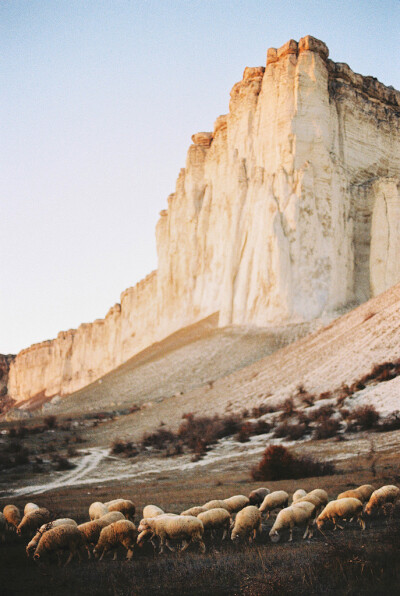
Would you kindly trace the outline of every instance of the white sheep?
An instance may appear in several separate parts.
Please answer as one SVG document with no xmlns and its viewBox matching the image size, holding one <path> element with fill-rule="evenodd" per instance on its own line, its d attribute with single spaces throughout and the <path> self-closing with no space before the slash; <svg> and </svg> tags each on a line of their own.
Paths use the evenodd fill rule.
<svg viewBox="0 0 400 596">
<path fill-rule="evenodd" d="M 69 550 L 69 556 L 64 566 L 67 566 L 75 554 L 78 554 L 80 560 L 82 559 L 81 552 L 79 552 L 85 548 L 83 537 L 78 528 L 71 525 L 63 525 L 51 529 L 45 532 L 41 537 L 34 555 L 34 560 L 37 562 L 41 560 L 52 553 L 56 553 L 59 557 L 62 550 Z"/>
<path fill-rule="evenodd" d="M 117 521 L 125 519 L 121 512 L 111 512 L 98 519 L 87 522 L 79 525 L 78 528 L 82 535 L 84 539 L 86 547 L 89 553 L 89 545 L 94 545 L 97 543 L 102 529 L 108 525 Z"/>
<path fill-rule="evenodd" d="M 257 505 L 261 505 L 265 497 L 271 492 L 268 488 L 262 487 L 259 488 L 254 490 L 249 494 L 249 504 L 257 506 Z"/>
<path fill-rule="evenodd" d="M 295 504 L 306 502 L 313 504 L 315 508 L 315 517 L 316 515 L 317 517 L 324 507 L 325 504 L 321 502 L 320 498 L 315 494 L 308 493 L 304 496 L 297 500 Z"/>
<path fill-rule="evenodd" d="M 397 486 L 393 485 L 386 485 L 378 489 L 373 492 L 365 508 L 365 512 L 367 515 L 371 515 L 377 511 L 382 506 L 387 503 L 394 503 L 400 496 L 400 490 Z"/>
<path fill-rule="evenodd" d="M 249 505 L 249 498 L 243 495 L 236 495 L 229 498 L 223 500 L 230 514 L 236 513 L 248 505 Z"/>
<path fill-rule="evenodd" d="M 202 513 L 209 510 L 202 506 L 194 506 L 180 513 L 182 514 L 179 515 L 186 516 L 192 516 L 196 517 L 201 513 Z"/>
<path fill-rule="evenodd" d="M 34 510 L 39 509 L 39 507 L 37 504 L 30 502 L 26 504 L 24 508 L 24 514 L 25 516 L 28 512 L 29 513 Z"/>
<path fill-rule="evenodd" d="M 322 504 L 325 505 L 327 504 L 329 499 L 328 495 L 326 491 L 322 489 L 315 489 L 306 494 L 312 496 L 317 496 Z"/>
<path fill-rule="evenodd" d="M 341 526 L 337 523 L 338 519 L 344 520 L 348 520 L 356 517 L 362 529 L 365 530 L 365 524 L 362 518 L 363 504 L 358 499 L 352 498 L 342 498 L 344 499 L 335 500 L 328 503 L 318 517 L 316 521 L 318 529 L 321 530 L 327 521 L 332 521 L 335 531 L 338 527 L 343 530 L 343 526 Z"/>
<path fill-rule="evenodd" d="M 303 489 L 297 489 L 293 495 L 292 498 L 292 502 L 295 503 L 307 495 L 307 492 Z"/>
<path fill-rule="evenodd" d="M 200 513 L 197 517 L 203 524 L 205 532 L 210 531 L 211 535 L 213 536 L 215 530 L 223 530 L 222 538 L 221 541 L 225 539 L 228 533 L 230 527 L 231 519 L 229 512 L 222 508 L 214 508 Z"/>
<path fill-rule="evenodd" d="M 288 506 L 289 495 L 286 491 L 280 490 L 282 491 L 275 491 L 266 496 L 263 501 L 259 509 L 261 513 L 266 513 L 266 520 L 272 511 L 276 509 L 281 509 Z"/>
<path fill-rule="evenodd" d="M 127 519 L 133 520 L 134 518 L 136 508 L 134 504 L 131 500 L 121 499 L 116 499 L 105 503 L 105 505 L 108 509 L 109 512 L 115 511 L 119 511 L 124 514 Z"/>
<path fill-rule="evenodd" d="M 99 502 L 94 502 L 90 505 L 89 510 L 89 516 L 90 520 L 93 520 L 98 519 L 108 513 L 109 511 L 105 503 Z"/>
<path fill-rule="evenodd" d="M 375 489 L 370 485 L 363 485 L 355 489 L 351 489 L 341 493 L 337 496 L 337 500 L 345 498 L 355 498 L 359 500 L 363 503 L 367 502 L 371 496 Z"/>
<path fill-rule="evenodd" d="M 77 523 L 73 519 L 69 518 L 60 518 L 50 522 L 42 525 L 37 532 L 33 538 L 31 539 L 26 548 L 26 553 L 29 558 L 35 551 L 40 539 L 44 532 L 56 527 L 63 525 L 69 525 L 77 527 Z"/>
<path fill-rule="evenodd" d="M 7 521 L 3 513 L 0 512 L 0 535 L 2 542 L 5 542 L 5 538 L 7 529 Z"/>
<path fill-rule="evenodd" d="M 127 559 L 131 559 L 133 555 L 133 550 L 135 546 L 138 535 L 138 532 L 135 525 L 130 520 L 120 520 L 107 526 L 102 529 L 97 543 L 93 551 L 93 552 L 96 557 L 100 556 L 100 560 L 102 560 L 105 554 L 110 551 L 115 550 L 113 559 L 117 560 L 117 547 L 120 545 L 124 546 L 127 550 Z"/>
<path fill-rule="evenodd" d="M 39 508 L 31 511 L 24 516 L 17 528 L 17 532 L 19 535 L 26 534 L 32 534 L 42 525 L 50 521 L 51 515 L 49 511 L 45 508 Z"/>
<path fill-rule="evenodd" d="M 231 535 L 232 541 L 242 541 L 246 539 L 250 541 L 256 537 L 257 533 L 262 531 L 261 520 L 261 512 L 257 507 L 250 505 L 238 512 Z"/>
<path fill-rule="evenodd" d="M 227 510 L 228 511 L 229 510 L 227 505 L 225 501 L 223 500 L 211 500 L 203 505 L 204 509 L 208 510 L 210 509 L 219 508 L 223 508 Z"/>
<path fill-rule="evenodd" d="M 306 502 L 292 504 L 291 506 L 281 510 L 278 514 L 274 524 L 269 533 L 270 538 L 274 542 L 280 541 L 280 533 L 284 529 L 289 529 L 289 542 L 293 541 L 293 530 L 295 526 L 300 527 L 305 526 L 306 528 L 303 537 L 304 540 L 309 534 L 310 538 L 312 535 L 311 525 L 312 521 L 312 517 L 315 510 L 315 506 L 312 503 Z"/>
<path fill-rule="evenodd" d="M 3 510 L 3 514 L 6 519 L 7 529 L 12 530 L 16 530 L 21 521 L 21 514 L 19 508 L 12 504 L 10 504 L 5 506 Z"/>
<path fill-rule="evenodd" d="M 197 518 L 193 516 L 172 516 L 165 515 L 152 518 L 143 519 L 140 523 L 138 530 L 140 533 L 137 540 L 138 545 L 142 545 L 144 538 L 158 536 L 160 539 L 160 553 L 164 552 L 164 544 L 171 550 L 174 550 L 169 541 L 172 540 L 183 540 L 182 552 L 186 549 L 191 542 L 198 544 L 201 552 L 205 553 L 205 545 L 203 541 L 204 527 L 201 521 Z"/>
<path fill-rule="evenodd" d="M 159 507 L 155 505 L 149 504 L 151 505 L 146 505 L 143 510 L 142 517 L 143 518 L 151 518 L 164 514 L 164 511 Z"/>
</svg>

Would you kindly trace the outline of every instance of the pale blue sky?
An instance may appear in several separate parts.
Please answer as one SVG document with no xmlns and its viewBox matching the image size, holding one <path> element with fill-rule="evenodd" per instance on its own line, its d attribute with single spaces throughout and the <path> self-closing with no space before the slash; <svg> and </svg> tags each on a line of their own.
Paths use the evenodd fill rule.
<svg viewBox="0 0 400 596">
<path fill-rule="evenodd" d="M 227 112 L 231 86 L 241 78 L 245 66 L 265 65 L 266 50 L 310 33 L 326 42 L 333 60 L 346 62 L 356 71 L 400 89 L 399 44 L 400 2 L 396 0 L 275 1 L 173 0 L 144 1 L 2 0 L 0 4 L 1 118 L 0 164 L 1 172 L 0 235 L 0 353 L 14 353 L 32 343 L 51 338 L 61 331 L 104 316 L 125 288 L 133 285 L 157 266 L 154 230 L 159 211 L 165 207 L 194 132 L 211 130 L 217 116 Z"/>
</svg>

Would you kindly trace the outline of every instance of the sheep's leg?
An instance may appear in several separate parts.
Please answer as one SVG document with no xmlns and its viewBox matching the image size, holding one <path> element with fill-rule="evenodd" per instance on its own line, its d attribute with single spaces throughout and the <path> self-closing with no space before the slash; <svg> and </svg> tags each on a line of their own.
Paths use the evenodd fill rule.
<svg viewBox="0 0 400 596">
<path fill-rule="evenodd" d="M 117 560 L 117 550 L 115 550 L 113 558 L 114 561 Z"/>
<path fill-rule="evenodd" d="M 170 551 L 175 552 L 176 552 L 176 549 L 175 548 L 170 545 L 172 544 L 170 544 L 168 539 L 166 539 L 166 545 Z"/>
<path fill-rule="evenodd" d="M 357 518 L 362 530 L 365 530 L 366 525 L 364 521 L 361 516 L 361 512 L 357 517 Z"/>
<path fill-rule="evenodd" d="M 68 558 L 65 564 L 64 563 L 64 567 L 65 567 L 69 564 L 73 557 L 74 554 L 71 550 Z"/>
<path fill-rule="evenodd" d="M 107 552 L 106 548 L 103 548 L 103 550 L 99 559 L 101 561 L 106 553 Z"/>
<path fill-rule="evenodd" d="M 305 531 L 303 535 L 303 540 L 306 539 L 309 532 L 309 524 L 307 524 L 306 527 Z"/>
<path fill-rule="evenodd" d="M 184 552 L 188 547 L 191 541 L 191 540 L 188 541 L 186 540 L 185 539 L 183 543 L 184 545 L 181 550 L 181 552 Z"/>
<path fill-rule="evenodd" d="M 228 532 L 227 528 L 224 528 L 221 541 L 225 540 L 226 536 L 227 538 Z"/>
<path fill-rule="evenodd" d="M 290 527 L 289 536 L 290 536 L 289 538 L 289 542 L 292 542 L 293 540 L 293 527 Z"/>
<path fill-rule="evenodd" d="M 134 553 L 133 548 L 128 548 L 126 558 L 128 560 L 132 559 Z"/>
</svg>

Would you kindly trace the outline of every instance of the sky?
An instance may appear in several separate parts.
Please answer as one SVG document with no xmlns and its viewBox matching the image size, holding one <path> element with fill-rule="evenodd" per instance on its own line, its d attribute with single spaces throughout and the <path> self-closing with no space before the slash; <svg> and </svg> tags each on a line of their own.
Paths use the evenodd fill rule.
<svg viewBox="0 0 400 596">
<path fill-rule="evenodd" d="M 1 0 L 0 5 L 0 262 L 0 353 L 15 353 L 31 344 L 55 337 L 58 332 L 104 316 L 125 288 L 132 286 L 157 267 L 155 226 L 186 157 L 192 133 L 212 130 L 215 119 L 228 111 L 230 88 L 241 79 L 244 67 L 265 65 L 267 49 L 310 34 L 326 42 L 333 60 L 348 63 L 352 69 L 400 89 L 400 0 L 279 0 L 135 0 Z"/>
</svg>

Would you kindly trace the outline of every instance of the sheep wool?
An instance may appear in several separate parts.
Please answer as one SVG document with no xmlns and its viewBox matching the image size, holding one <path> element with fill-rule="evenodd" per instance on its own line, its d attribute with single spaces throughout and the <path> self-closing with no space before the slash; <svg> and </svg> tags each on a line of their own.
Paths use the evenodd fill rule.
<svg viewBox="0 0 400 596">
<path fill-rule="evenodd" d="M 286 491 L 274 491 L 265 497 L 259 509 L 261 513 L 266 513 L 267 520 L 271 512 L 276 509 L 282 509 L 288 505 L 289 496 Z"/>
<path fill-rule="evenodd" d="M 271 492 L 268 488 L 262 487 L 259 488 L 254 490 L 249 494 L 249 504 L 252 505 L 261 505 L 265 497 Z"/>
<path fill-rule="evenodd" d="M 237 495 L 230 497 L 231 498 L 224 499 L 224 504 L 225 503 L 229 513 L 236 513 L 248 505 L 249 505 L 249 498 L 243 495 Z"/>
<path fill-rule="evenodd" d="M 62 550 L 69 550 L 69 556 L 64 566 L 68 564 L 76 553 L 80 559 L 82 559 L 81 552 L 79 552 L 85 548 L 83 537 L 78 528 L 70 525 L 63 525 L 51 529 L 45 532 L 41 537 L 33 558 L 37 563 L 40 559 L 42 560 L 51 553 L 55 553 L 59 554 Z"/>
<path fill-rule="evenodd" d="M 203 505 L 203 507 L 207 510 L 217 508 L 223 508 L 229 511 L 228 507 L 225 501 L 223 500 L 211 500 Z"/>
<path fill-rule="evenodd" d="M 117 557 L 117 551 L 115 550 L 120 545 L 124 546 L 127 550 L 127 559 L 131 559 L 133 555 L 133 550 L 135 546 L 138 535 L 138 532 L 135 525 L 130 520 L 120 520 L 109 525 L 102 529 L 96 546 L 93 552 L 96 557 L 99 556 L 101 561 L 107 552 L 115 549 L 114 559 L 115 561 Z"/>
<path fill-rule="evenodd" d="M 362 518 L 363 504 L 357 499 L 349 497 L 329 502 L 318 517 L 316 522 L 319 530 L 321 530 L 327 521 L 331 521 L 334 525 L 334 529 L 338 528 L 342 529 L 344 528 L 337 523 L 338 519 L 345 520 L 356 517 L 362 529 L 365 529 L 365 524 Z"/>
<path fill-rule="evenodd" d="M 38 508 L 26 514 L 18 526 L 17 531 L 18 535 L 25 534 L 31 534 L 37 530 L 40 526 L 50 521 L 51 515 L 49 511 L 45 508 Z"/>
<path fill-rule="evenodd" d="M 7 526 L 10 530 L 11 528 L 15 530 L 19 525 L 21 521 L 21 514 L 19 508 L 13 504 L 9 504 L 4 507 L 3 512 L 4 517 L 5 515 Z"/>
<path fill-rule="evenodd" d="M 63 525 L 69 525 L 77 527 L 77 523 L 73 519 L 69 518 L 60 518 L 50 522 L 42 525 L 39 529 L 35 535 L 28 544 L 26 548 L 26 553 L 29 558 L 34 553 L 37 546 L 43 533 L 55 527 Z"/>
<path fill-rule="evenodd" d="M 164 552 L 165 545 L 171 550 L 175 550 L 168 541 L 173 540 L 179 540 L 183 541 L 182 553 L 188 547 L 191 542 L 198 544 L 201 552 L 205 552 L 205 545 L 203 541 L 204 527 L 202 522 L 197 518 L 193 516 L 169 516 L 166 515 L 153 518 L 146 518 L 141 521 L 138 529 L 140 533 L 137 542 L 140 546 L 146 536 L 151 538 L 155 535 L 160 538 L 160 553 Z"/>
<path fill-rule="evenodd" d="M 222 540 L 224 540 L 228 533 L 230 527 L 231 519 L 229 512 L 222 508 L 215 508 L 199 513 L 198 518 L 203 524 L 205 531 L 211 531 L 212 534 L 214 530 L 223 529 Z"/>
<path fill-rule="evenodd" d="M 114 499 L 116 500 L 105 503 L 107 507 L 109 512 L 118 511 L 124 514 L 127 519 L 133 520 L 135 513 L 136 509 L 134 504 L 131 500 L 121 499 Z"/>
<path fill-rule="evenodd" d="M 299 489 L 295 491 L 292 498 L 292 502 L 295 503 L 307 495 L 307 492 L 303 489 Z"/>
<path fill-rule="evenodd" d="M 29 502 L 29 503 L 26 504 L 24 508 L 24 515 L 26 515 L 28 513 L 37 509 L 39 509 L 39 507 L 37 504 Z"/>
<path fill-rule="evenodd" d="M 261 512 L 257 507 L 250 505 L 239 511 L 237 514 L 231 536 L 232 541 L 243 541 L 247 539 L 250 540 L 255 539 L 257 532 L 261 532 L 262 529 L 261 524 Z"/>
<path fill-rule="evenodd" d="M 366 515 L 370 515 L 374 513 L 386 503 L 394 503 L 400 496 L 400 490 L 397 486 L 393 485 L 386 485 L 378 489 L 373 492 L 365 508 Z"/>
<path fill-rule="evenodd" d="M 304 540 L 309 534 L 312 520 L 312 515 L 315 509 L 314 505 L 311 503 L 303 502 L 300 504 L 297 503 L 287 508 L 281 510 L 278 514 L 274 524 L 269 533 L 270 538 L 273 542 L 277 542 L 280 538 L 280 533 L 285 529 L 289 529 L 289 542 L 293 541 L 293 530 L 295 526 L 299 527 L 306 526 L 306 527 L 303 537 Z"/>
<path fill-rule="evenodd" d="M 93 520 L 98 519 L 108 513 L 108 509 L 106 505 L 100 502 L 95 502 L 90 505 L 89 510 L 89 516 L 90 520 Z"/>
<path fill-rule="evenodd" d="M 209 510 L 202 506 L 195 506 L 193 507 L 188 509 L 180 513 L 182 514 L 179 515 L 186 516 L 192 516 L 196 517 L 201 513 L 202 513 Z"/>
<path fill-rule="evenodd" d="M 142 515 L 142 518 L 151 518 L 164 514 L 164 511 L 159 507 L 155 505 L 149 504 L 144 507 Z"/>
</svg>

